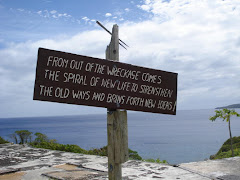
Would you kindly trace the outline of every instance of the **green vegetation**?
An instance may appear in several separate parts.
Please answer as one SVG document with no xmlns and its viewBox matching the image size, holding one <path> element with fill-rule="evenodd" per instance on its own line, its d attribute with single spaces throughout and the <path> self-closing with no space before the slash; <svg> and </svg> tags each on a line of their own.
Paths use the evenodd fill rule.
<svg viewBox="0 0 240 180">
<path fill-rule="evenodd" d="M 0 136 L 0 144 L 1 144 L 10 143 L 4 139 Z"/>
<path fill-rule="evenodd" d="M 87 151 L 83 149 L 76 145 L 66 144 L 67 145 L 56 143 L 58 142 L 54 139 L 50 139 L 44 134 L 38 132 L 34 134 L 36 137 L 34 141 L 30 143 L 29 144 L 34 147 L 38 148 L 42 148 L 47 149 L 56 150 L 68 152 L 81 153 L 87 154 Z"/>
<path fill-rule="evenodd" d="M 9 135 L 10 138 L 14 140 L 16 144 L 19 142 L 19 144 L 30 143 L 32 138 L 31 134 L 33 133 L 27 130 L 18 130 L 20 131 L 15 131 L 15 133 Z"/>
<path fill-rule="evenodd" d="M 232 156 L 232 157 L 236 156 L 234 154 L 233 143 L 231 129 L 230 117 L 236 115 L 234 116 L 240 117 L 240 113 L 239 115 L 235 110 L 224 109 L 220 110 L 216 110 L 215 113 L 217 113 L 213 116 L 209 118 L 211 119 L 209 120 L 214 121 L 218 118 L 224 119 L 222 120 L 225 121 L 225 119 L 227 123 L 228 121 L 229 133 L 230 137 L 230 141 Z"/>
<path fill-rule="evenodd" d="M 154 160 L 156 159 L 145 159 L 144 161 L 148 162 L 159 163 L 165 163 L 166 165 L 167 161 L 165 160 L 161 161 L 159 158 L 158 159 Z"/>
<path fill-rule="evenodd" d="M 93 155 L 106 156 L 107 156 L 107 146 L 105 146 L 103 147 L 98 149 L 96 148 L 92 149 L 88 151 L 87 150 L 87 154 Z"/>
<path fill-rule="evenodd" d="M 27 143 L 32 146 L 36 148 L 41 148 L 69 152 L 86 154 L 93 155 L 103 156 L 107 156 L 107 146 L 97 149 L 86 150 L 81 148 L 77 145 L 68 144 L 64 144 L 56 143 L 58 142 L 54 139 L 50 139 L 44 134 L 38 132 L 34 134 L 35 138 L 32 142 L 32 137 L 31 134 L 33 133 L 26 130 L 22 130 L 20 131 L 15 131 L 15 133 L 10 135 L 9 137 L 13 139 L 15 142 L 20 144 Z M 130 149 L 129 150 L 129 159 L 132 160 L 140 160 L 148 162 L 161 163 L 167 163 L 167 161 L 166 160 L 160 161 L 160 159 L 150 159 L 144 160 L 137 152 Z"/>
<path fill-rule="evenodd" d="M 231 144 L 231 139 L 229 138 L 228 140 L 224 142 L 224 143 L 217 153 L 217 154 L 210 156 L 210 159 L 219 159 L 232 157 Z M 238 137 L 234 137 L 232 138 L 234 153 L 235 156 L 240 156 L 240 136 Z"/>
<path fill-rule="evenodd" d="M 139 155 L 138 155 L 137 151 L 132 151 L 134 150 L 129 149 L 129 159 L 136 160 L 143 160 L 141 156 Z"/>
</svg>

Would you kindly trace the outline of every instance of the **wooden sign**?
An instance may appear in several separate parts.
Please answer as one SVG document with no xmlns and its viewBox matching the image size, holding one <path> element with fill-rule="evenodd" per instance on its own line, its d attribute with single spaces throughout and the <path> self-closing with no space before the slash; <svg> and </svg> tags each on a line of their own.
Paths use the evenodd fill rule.
<svg viewBox="0 0 240 180">
<path fill-rule="evenodd" d="M 39 47 L 34 94 L 33 100 L 49 101 L 54 102 L 110 108 L 108 109 L 121 109 L 176 115 L 177 84 L 177 73 L 168 72 L 164 71 L 146 68 L 123 63 L 79 55 L 57 51 L 40 48 Z"/>
</svg>

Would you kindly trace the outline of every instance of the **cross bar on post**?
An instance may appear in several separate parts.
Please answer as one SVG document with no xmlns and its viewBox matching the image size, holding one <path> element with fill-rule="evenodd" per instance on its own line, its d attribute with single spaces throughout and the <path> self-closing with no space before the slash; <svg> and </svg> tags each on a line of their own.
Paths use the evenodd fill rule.
<svg viewBox="0 0 240 180">
<path fill-rule="evenodd" d="M 107 123 L 108 145 L 108 174 L 109 180 L 121 180 L 122 178 L 122 169 L 121 164 L 127 161 L 128 159 L 128 139 L 127 118 L 127 110 L 121 111 L 118 109 L 108 109 L 107 118 Z M 106 59 L 111 60 L 119 61 L 119 44 L 118 27 L 119 26 L 115 25 L 113 27 L 111 41 L 106 50 Z"/>
<path fill-rule="evenodd" d="M 96 22 L 99 26 L 102 27 L 106 32 L 108 32 L 109 34 L 112 35 L 112 33 L 107 29 L 99 21 L 96 21 Z M 127 50 L 127 48 L 125 46 L 129 47 L 126 43 L 121 40 L 121 39 L 119 39 L 119 43 L 122 47 Z M 124 46 L 124 45 L 126 45 Z"/>
</svg>

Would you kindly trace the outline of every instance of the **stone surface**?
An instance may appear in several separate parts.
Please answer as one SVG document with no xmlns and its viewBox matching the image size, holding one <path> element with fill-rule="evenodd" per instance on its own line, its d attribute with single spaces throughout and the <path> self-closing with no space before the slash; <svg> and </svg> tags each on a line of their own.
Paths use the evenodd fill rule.
<svg viewBox="0 0 240 180">
<path fill-rule="evenodd" d="M 220 179 L 223 180 L 240 180 L 240 176 L 230 175 L 226 175 L 224 176 L 217 177 Z"/>
<path fill-rule="evenodd" d="M 23 177 L 25 173 L 26 172 L 13 172 L 15 173 L 3 174 L 5 175 L 0 175 L 0 180 L 19 180 L 23 179 Z"/>
<path fill-rule="evenodd" d="M 48 180 L 49 178 L 62 179 L 104 179 L 108 179 L 107 157 L 96 156 L 92 155 L 87 155 L 57 151 L 33 148 L 14 144 L 6 144 L 4 145 L 0 145 L 0 173 L 0 179 L 10 179 L 13 177 L 23 180 Z M 216 178 L 220 178 L 226 180 L 236 180 L 239 176 L 240 171 L 239 167 L 240 163 L 240 158 L 228 158 L 230 159 L 211 161 L 206 161 L 180 164 L 180 166 L 173 166 L 166 164 L 149 163 L 147 162 L 130 160 L 123 164 L 122 170 L 123 178 L 125 180 L 129 180 L 134 179 L 138 180 L 159 179 L 174 180 L 178 179 L 185 180 L 207 180 Z"/>
<path fill-rule="evenodd" d="M 236 180 L 240 180 L 240 157 L 234 157 L 230 158 L 214 160 L 209 160 L 205 161 L 195 162 L 180 164 L 179 168 L 187 169 L 197 173 L 202 173 L 200 174 L 205 175 L 213 178 L 217 178 L 229 180 L 233 179 Z"/>
</svg>

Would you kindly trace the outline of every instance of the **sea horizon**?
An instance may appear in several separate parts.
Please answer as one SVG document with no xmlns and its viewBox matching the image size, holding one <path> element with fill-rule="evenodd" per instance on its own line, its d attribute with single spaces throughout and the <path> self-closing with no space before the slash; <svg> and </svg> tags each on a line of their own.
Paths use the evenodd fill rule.
<svg viewBox="0 0 240 180">
<path fill-rule="evenodd" d="M 41 116 L 33 115 L 25 116 L 27 115 L 19 116 L 14 116 L 0 117 L 0 119 L 17 118 L 35 118 L 44 117 L 42 118 L 47 117 L 58 117 L 73 116 L 77 116 L 94 115 L 103 115 L 107 114 L 107 109 L 105 108 L 103 109 L 106 109 L 106 112 L 93 114 L 87 114 L 89 113 L 83 114 L 74 114 L 70 115 L 72 114 L 60 115 L 45 115 Z M 178 114 L 174 115 L 168 114 L 164 114 L 149 112 L 145 112 L 137 111 L 127 110 L 127 113 L 129 114 L 142 113 L 153 114 L 166 115 L 171 116 L 175 116 Z M 177 112 L 186 111 L 204 110 L 214 110 L 214 111 L 218 109 L 215 108 L 203 108 L 199 109 L 184 109 L 176 110 Z M 240 111 L 240 108 L 233 108 L 235 109 L 239 109 Z"/>
</svg>

